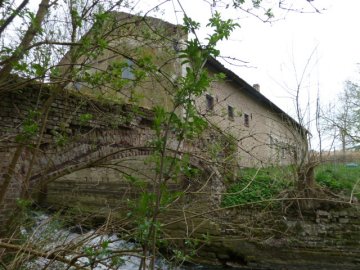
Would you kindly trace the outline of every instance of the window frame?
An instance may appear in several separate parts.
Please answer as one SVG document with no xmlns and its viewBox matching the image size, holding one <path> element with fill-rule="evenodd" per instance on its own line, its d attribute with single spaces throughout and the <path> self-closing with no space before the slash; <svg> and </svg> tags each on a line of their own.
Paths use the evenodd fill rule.
<svg viewBox="0 0 360 270">
<path fill-rule="evenodd" d="M 215 100 L 213 96 L 209 94 L 207 94 L 205 95 L 206 101 L 206 110 L 209 111 L 214 111 L 215 104 Z"/>
<path fill-rule="evenodd" d="M 228 119 L 232 121 L 234 121 L 234 107 L 230 105 L 228 105 Z"/>
<path fill-rule="evenodd" d="M 135 64 L 132 60 L 128 59 L 126 59 L 126 67 L 125 65 L 122 69 L 121 78 L 125 80 L 135 80 L 135 75 L 133 71 L 134 69 L 132 68 L 136 65 Z"/>
<path fill-rule="evenodd" d="M 249 127 L 250 125 L 250 118 L 249 114 L 244 113 L 244 125 L 245 127 Z"/>
</svg>

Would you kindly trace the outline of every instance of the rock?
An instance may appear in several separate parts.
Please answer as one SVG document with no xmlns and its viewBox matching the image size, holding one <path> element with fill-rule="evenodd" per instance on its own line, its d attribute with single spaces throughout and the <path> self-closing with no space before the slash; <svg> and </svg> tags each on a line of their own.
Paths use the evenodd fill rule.
<svg viewBox="0 0 360 270">
<path fill-rule="evenodd" d="M 339 218 L 339 223 L 346 224 L 344 223 L 349 223 L 349 219 L 347 218 Z"/>
</svg>

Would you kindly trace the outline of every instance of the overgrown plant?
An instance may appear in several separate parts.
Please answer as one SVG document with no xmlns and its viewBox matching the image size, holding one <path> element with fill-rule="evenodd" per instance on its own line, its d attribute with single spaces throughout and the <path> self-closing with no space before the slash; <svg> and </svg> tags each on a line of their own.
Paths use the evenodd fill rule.
<svg viewBox="0 0 360 270">
<path fill-rule="evenodd" d="M 206 45 L 202 45 L 197 38 L 186 41 L 185 49 L 180 52 L 180 58 L 183 59 L 182 65 L 186 65 L 186 73 L 184 77 L 179 78 L 173 97 L 173 101 L 174 107 L 169 113 L 160 107 L 155 108 L 155 117 L 153 126 L 156 136 L 152 143 L 154 150 L 153 158 L 156 165 L 155 169 L 156 173 L 153 183 L 153 196 L 149 197 L 148 193 L 141 195 L 150 199 L 149 204 L 154 206 L 148 209 L 152 212 L 146 219 L 146 237 L 144 243 L 144 270 L 147 252 L 151 250 L 151 259 L 150 268 L 153 269 L 155 264 L 155 257 L 157 253 L 157 245 L 160 225 L 158 219 L 162 208 L 166 207 L 167 200 L 163 205 L 164 189 L 169 181 L 179 177 L 179 171 L 186 173 L 191 164 L 181 164 L 179 169 L 176 161 L 182 156 L 179 152 L 181 146 L 185 141 L 198 137 L 207 126 L 206 122 L 198 113 L 195 106 L 195 99 L 202 95 L 208 88 L 214 78 L 210 77 L 204 67 L 205 64 L 209 57 L 215 57 L 220 54 L 216 47 L 217 42 L 228 38 L 231 32 L 237 25 L 237 24 L 230 20 L 222 20 L 219 13 L 215 13 L 207 26 L 214 27 L 214 33 L 208 37 Z M 196 31 L 200 25 L 186 16 L 184 20 L 185 29 L 188 33 Z M 176 148 L 171 148 L 171 137 L 175 137 L 177 142 Z M 184 116 L 178 113 L 179 109 L 184 109 Z"/>
</svg>

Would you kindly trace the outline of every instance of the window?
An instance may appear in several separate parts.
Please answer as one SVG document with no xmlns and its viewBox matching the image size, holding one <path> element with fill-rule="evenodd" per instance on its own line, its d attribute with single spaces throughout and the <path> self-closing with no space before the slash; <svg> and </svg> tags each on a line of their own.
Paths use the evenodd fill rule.
<svg viewBox="0 0 360 270">
<path fill-rule="evenodd" d="M 123 67 L 122 72 L 122 77 L 123 79 L 134 80 L 135 78 L 135 76 L 133 72 L 134 62 L 129 59 L 126 59 L 126 65 L 127 66 Z"/>
<path fill-rule="evenodd" d="M 244 125 L 247 127 L 249 127 L 249 115 L 248 114 L 244 114 Z"/>
<path fill-rule="evenodd" d="M 274 137 L 273 139 L 272 135 L 270 135 L 270 143 L 269 141 L 270 148 L 273 148 L 274 144 Z"/>
<path fill-rule="evenodd" d="M 281 149 L 281 158 L 284 159 L 286 158 L 286 150 L 283 146 Z"/>
<path fill-rule="evenodd" d="M 234 120 L 234 108 L 232 106 L 228 105 L 228 119 L 232 121 Z"/>
<path fill-rule="evenodd" d="M 74 80 L 73 85 L 78 92 L 82 87 L 82 83 L 79 81 L 75 81 Z"/>
<path fill-rule="evenodd" d="M 206 95 L 206 104 L 207 110 L 212 111 L 214 110 L 214 99 L 211 95 L 207 94 Z"/>
</svg>

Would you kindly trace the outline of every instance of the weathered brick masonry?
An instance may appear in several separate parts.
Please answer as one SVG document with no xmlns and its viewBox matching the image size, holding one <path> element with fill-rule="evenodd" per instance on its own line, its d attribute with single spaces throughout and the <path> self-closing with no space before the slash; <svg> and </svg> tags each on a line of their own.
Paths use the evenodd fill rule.
<svg viewBox="0 0 360 270">
<path fill-rule="evenodd" d="M 5 224 L 5 219 L 14 208 L 16 200 L 20 195 L 22 182 L 24 181 L 29 168 L 33 152 L 36 156 L 29 182 L 34 183 L 43 176 L 66 174 L 66 170 L 76 167 L 84 166 L 99 157 L 108 155 L 120 147 L 139 146 L 151 135 L 147 121 L 151 121 L 151 112 L 145 112 L 141 118 L 131 116 L 126 107 L 114 104 L 108 105 L 90 102 L 78 97 L 64 93 L 57 94 L 42 86 L 30 85 L 20 91 L 7 93 L 2 96 L 0 102 L 0 162 L 1 176 L 0 183 L 2 184 L 17 147 L 21 144 L 25 144 L 15 168 L 13 176 L 0 209 L 0 224 Z M 44 105 L 51 95 L 56 95 L 50 106 L 48 115 L 40 144 L 39 151 L 34 152 L 33 147 L 39 138 L 39 133 L 30 141 L 19 141 L 19 134 L 24 134 L 24 126 L 31 116 L 31 112 L 44 110 Z M 59 140 L 69 138 L 69 143 L 62 147 L 59 146 Z M 34 114 L 40 128 L 43 114 Z M 92 115 L 91 119 L 87 121 L 82 120 L 83 115 Z M 136 121 L 137 129 L 133 128 Z"/>
<path fill-rule="evenodd" d="M 31 84 L 19 91 L 2 94 L 0 101 L 0 168 L 1 174 L 0 183 L 3 189 L 4 180 L 15 152 L 19 145 L 23 145 L 20 156 L 17 162 L 3 203 L 0 207 L 0 224 L 4 224 L 7 218 L 15 206 L 17 197 L 19 199 L 22 186 L 30 185 L 33 189 L 41 181 L 49 182 L 53 179 L 66 175 L 75 170 L 91 166 L 96 162 L 123 158 L 130 156 L 147 156 L 150 152 L 149 144 L 154 134 L 151 128 L 153 115 L 152 111 L 137 108 L 136 114 L 131 106 L 96 102 L 63 91 L 58 93 L 43 85 Z M 25 131 L 26 127 L 33 120 L 38 123 L 38 131 L 29 141 L 28 135 Z M 201 151 L 192 145 L 183 145 L 181 150 L 194 152 Z M 46 103 L 52 96 L 54 101 L 50 102 L 48 113 L 43 111 Z M 205 166 L 195 159 L 191 162 L 196 166 Z M 42 124 L 46 115 L 47 115 L 42 134 Z M 216 187 L 221 186 L 217 182 Z"/>
</svg>

